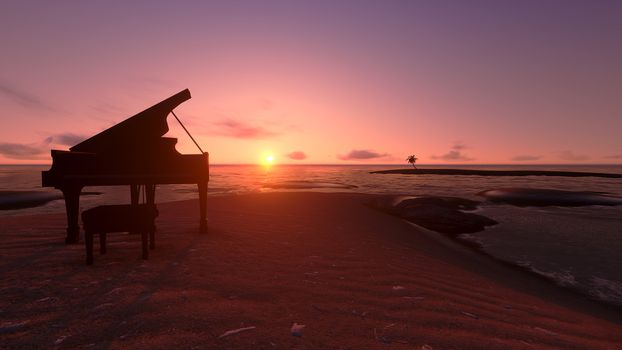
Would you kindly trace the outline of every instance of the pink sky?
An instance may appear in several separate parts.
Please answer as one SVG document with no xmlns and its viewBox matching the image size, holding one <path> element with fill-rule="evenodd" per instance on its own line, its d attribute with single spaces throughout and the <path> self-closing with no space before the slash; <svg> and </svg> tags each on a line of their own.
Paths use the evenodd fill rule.
<svg viewBox="0 0 622 350">
<path fill-rule="evenodd" d="M 103 2 L 96 4 L 78 1 L 31 3 L 9 0 L 0 14 L 0 40 L 3 48 L 0 63 L 0 163 L 49 163 L 49 148 L 63 149 L 108 127 L 187 87 L 194 97 L 175 110 L 205 150 L 209 150 L 212 163 L 257 163 L 264 154 L 273 153 L 277 163 L 404 163 L 405 156 L 415 153 L 421 163 L 622 163 L 622 88 L 621 1 L 552 1 L 433 1 L 311 1 L 307 2 L 247 1 L 163 3 L 153 2 Z M 196 154 L 196 148 L 170 116 L 171 135 L 179 138 L 178 151 Z"/>
</svg>

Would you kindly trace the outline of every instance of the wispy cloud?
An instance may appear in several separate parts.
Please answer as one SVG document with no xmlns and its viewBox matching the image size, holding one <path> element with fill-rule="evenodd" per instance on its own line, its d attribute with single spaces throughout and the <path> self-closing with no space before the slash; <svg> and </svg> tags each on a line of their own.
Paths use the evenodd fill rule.
<svg viewBox="0 0 622 350">
<path fill-rule="evenodd" d="M 338 158 L 342 160 L 364 160 L 382 158 L 390 156 L 388 153 L 382 153 L 369 150 L 351 150 L 348 154 L 344 155 L 338 155 Z"/>
<path fill-rule="evenodd" d="M 68 146 L 72 146 L 81 142 L 87 138 L 86 136 L 67 132 L 68 133 L 62 133 L 53 135 L 47 138 L 48 143 L 54 143 L 60 145 Z"/>
<path fill-rule="evenodd" d="M 560 159 L 568 161 L 583 161 L 588 160 L 591 158 L 588 156 L 583 154 L 579 154 L 575 153 L 574 152 L 569 150 L 565 150 L 565 151 L 560 152 L 559 157 Z"/>
<path fill-rule="evenodd" d="M 610 159 L 622 159 L 622 154 L 617 154 L 613 155 L 606 156 L 603 158 Z"/>
<path fill-rule="evenodd" d="M 300 151 L 295 151 L 285 155 L 289 158 L 295 160 L 303 160 L 307 158 L 307 156 L 304 152 Z"/>
<path fill-rule="evenodd" d="M 50 135 L 38 143 L 0 143 L 0 154 L 8 158 L 13 159 L 27 160 L 44 159 L 46 158 L 45 154 L 50 151 L 50 145 L 71 146 L 77 144 L 87 138 L 85 136 L 71 133 L 60 133 L 58 134 Z"/>
<path fill-rule="evenodd" d="M 517 155 L 519 156 L 512 157 L 511 160 L 514 161 L 535 161 L 540 159 L 543 157 L 536 155 Z"/>
<path fill-rule="evenodd" d="M 151 85 L 163 87 L 169 87 L 177 85 L 178 84 L 174 81 L 166 78 L 163 78 L 159 76 L 148 76 L 144 75 L 140 76 L 131 77 L 131 82 L 137 82 L 146 84 Z"/>
<path fill-rule="evenodd" d="M 21 89 L 6 82 L 0 80 L 0 95 L 15 103 L 24 107 L 33 109 L 49 111 L 56 111 L 56 108 L 55 108 L 37 96 Z"/>
<path fill-rule="evenodd" d="M 40 159 L 44 158 L 43 155 L 46 150 L 42 145 L 30 144 L 8 143 L 0 143 L 0 154 L 8 158 L 13 159 L 27 160 L 34 159 Z"/>
<path fill-rule="evenodd" d="M 230 118 L 212 124 L 216 127 L 208 133 L 228 137 L 247 139 L 258 139 L 274 137 L 280 134 L 280 133 L 273 130 L 269 130 L 261 126 L 256 126 Z"/>
<path fill-rule="evenodd" d="M 265 111 L 273 109 L 274 103 L 271 99 L 265 98 L 260 98 L 258 101 L 258 106 L 261 110 L 265 110 Z"/>
<path fill-rule="evenodd" d="M 177 90 L 177 92 L 182 90 L 186 87 L 178 83 L 178 82 L 159 75 L 128 75 L 126 81 L 126 83 L 139 88 L 129 94 L 135 97 L 144 98 L 153 93 L 165 93 L 164 97 L 171 92 Z"/>
<path fill-rule="evenodd" d="M 455 143 L 452 147 L 450 151 L 440 156 L 434 155 L 431 156 L 432 159 L 438 159 L 446 161 L 470 161 L 476 159 L 471 157 L 462 152 L 467 148 L 464 144 L 460 143 Z"/>
<path fill-rule="evenodd" d="M 124 109 L 116 105 L 111 104 L 106 102 L 99 102 L 99 103 L 88 106 L 93 110 L 99 113 L 108 115 L 111 114 L 117 116 L 124 116 L 126 113 Z"/>
</svg>

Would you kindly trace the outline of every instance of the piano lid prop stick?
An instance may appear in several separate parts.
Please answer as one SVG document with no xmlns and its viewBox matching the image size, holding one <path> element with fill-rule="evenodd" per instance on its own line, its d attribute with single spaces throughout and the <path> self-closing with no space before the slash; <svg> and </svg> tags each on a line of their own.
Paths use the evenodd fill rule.
<svg viewBox="0 0 622 350">
<path fill-rule="evenodd" d="M 179 122 L 182 127 L 192 140 L 201 152 L 203 154 L 204 152 L 196 141 L 183 124 L 173 111 L 171 109 L 171 112 L 174 116 L 177 121 Z"/>
</svg>

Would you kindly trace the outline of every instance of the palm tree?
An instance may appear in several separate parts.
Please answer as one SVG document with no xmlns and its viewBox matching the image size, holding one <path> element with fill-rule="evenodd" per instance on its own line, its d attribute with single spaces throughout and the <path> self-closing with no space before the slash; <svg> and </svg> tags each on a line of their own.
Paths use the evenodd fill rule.
<svg viewBox="0 0 622 350">
<path fill-rule="evenodd" d="M 415 155 L 411 155 L 406 158 L 406 160 L 407 162 L 412 165 L 414 169 L 417 169 L 415 165 L 415 164 L 418 159 Z"/>
</svg>

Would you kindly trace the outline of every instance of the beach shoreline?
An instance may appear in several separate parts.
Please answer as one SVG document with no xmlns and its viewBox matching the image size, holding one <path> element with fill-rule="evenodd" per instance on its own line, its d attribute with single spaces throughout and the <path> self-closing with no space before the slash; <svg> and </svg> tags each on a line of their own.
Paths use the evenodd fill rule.
<svg viewBox="0 0 622 350">
<path fill-rule="evenodd" d="M 108 255 L 96 255 L 94 267 L 84 266 L 84 245 L 63 245 L 64 213 L 0 218 L 2 283 L 1 290 L 2 342 L 10 348 L 34 347 L 154 348 L 202 346 L 212 348 L 297 348 L 382 347 L 389 343 L 397 347 L 428 346 L 434 348 L 533 347 L 606 348 L 622 342 L 622 314 L 616 309 L 585 298 L 476 253 L 448 248 L 404 221 L 368 207 L 371 194 L 292 192 L 209 197 L 210 233 L 198 234 L 198 204 L 194 200 L 159 204 L 157 247 L 147 262 L 139 260 L 139 243 L 132 235 L 111 235 Z M 292 323 L 305 324 L 301 338 L 289 334 Z M 247 331 L 219 338 L 226 331 L 250 327 Z"/>
</svg>

